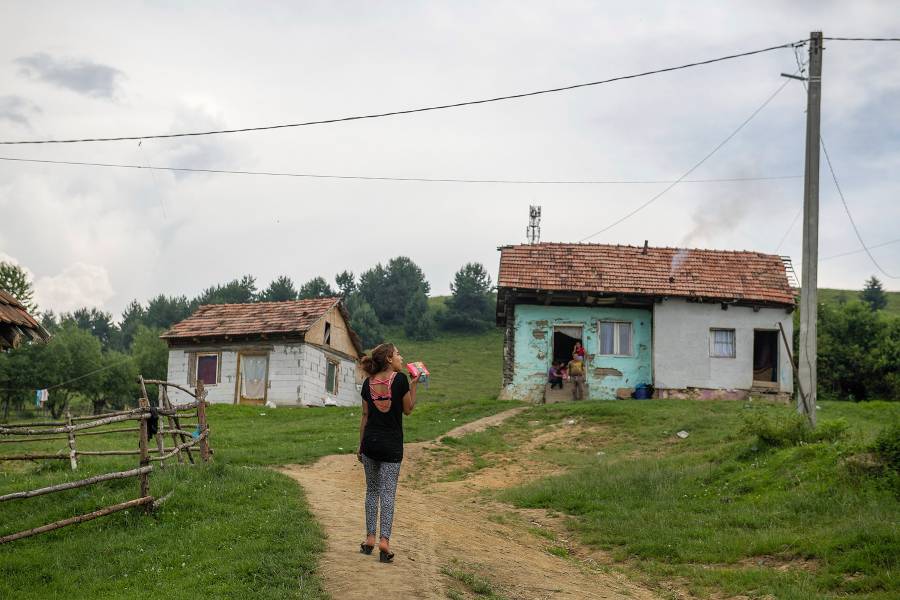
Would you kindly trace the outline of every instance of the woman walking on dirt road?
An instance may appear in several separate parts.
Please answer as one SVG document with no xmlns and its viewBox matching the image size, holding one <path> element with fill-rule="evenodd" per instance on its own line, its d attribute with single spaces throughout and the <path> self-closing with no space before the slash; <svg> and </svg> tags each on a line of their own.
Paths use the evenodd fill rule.
<svg viewBox="0 0 900 600">
<path fill-rule="evenodd" d="M 360 545 L 360 552 L 370 555 L 375 546 L 376 518 L 380 504 L 380 527 L 379 558 L 380 562 L 392 562 L 394 554 L 389 550 L 396 490 L 403 453 L 402 416 L 411 414 L 416 404 L 417 377 L 410 383 L 403 371 L 403 358 L 394 344 L 386 343 L 376 347 L 369 356 L 363 356 L 360 360 L 360 366 L 369 374 L 362 386 L 362 412 L 360 428 L 360 444 L 356 454 L 364 467 L 366 482 L 365 511 L 367 536 L 365 542 Z"/>
</svg>

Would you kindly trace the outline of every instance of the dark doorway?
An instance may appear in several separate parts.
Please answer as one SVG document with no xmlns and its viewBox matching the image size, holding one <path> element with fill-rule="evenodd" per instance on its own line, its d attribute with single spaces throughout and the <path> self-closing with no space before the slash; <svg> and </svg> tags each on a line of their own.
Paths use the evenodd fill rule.
<svg viewBox="0 0 900 600">
<path fill-rule="evenodd" d="M 582 331 L 581 327 L 570 326 L 568 327 L 559 327 L 555 328 L 553 336 L 553 361 L 567 363 L 572 360 L 574 348 L 576 342 L 581 342 Z"/>
<path fill-rule="evenodd" d="M 778 382 L 778 332 L 774 331 L 762 331 L 756 330 L 754 334 L 753 361 L 753 380 L 761 382 Z"/>
</svg>

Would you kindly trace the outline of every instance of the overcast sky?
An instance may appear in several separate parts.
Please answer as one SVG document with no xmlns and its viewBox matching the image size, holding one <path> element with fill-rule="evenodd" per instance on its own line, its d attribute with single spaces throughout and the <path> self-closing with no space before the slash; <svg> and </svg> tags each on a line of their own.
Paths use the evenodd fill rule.
<svg viewBox="0 0 900 600">
<path fill-rule="evenodd" d="M 782 44 L 821 28 L 827 36 L 898 36 L 900 8 L 895 2 L 640 2 L 515 2 L 75 3 L 5 3 L 0 31 L 0 140 L 152 134 L 285 123 L 419 107 L 591 81 Z M 435 293 L 448 293 L 451 276 L 466 261 L 483 262 L 495 278 L 499 245 L 524 242 L 529 203 L 543 206 L 542 241 L 575 242 L 609 225 L 665 188 L 666 184 L 618 185 L 530 185 L 388 182 L 173 173 L 0 162 L 0 252 L 33 272 L 40 308 L 61 311 L 87 304 L 118 313 L 134 297 L 143 301 L 158 293 L 195 295 L 205 287 L 251 273 L 261 288 L 283 273 L 297 282 L 350 269 L 357 273 L 397 255 L 408 255 L 423 268 Z M 412 115 L 266 132 L 135 142 L 0 147 L 0 156 L 204 168 L 427 178 L 676 180 L 738 127 L 797 69 L 794 51 L 785 49 L 714 65 L 532 98 Z M 900 239 L 900 43 L 833 42 L 826 43 L 823 74 L 822 131 L 848 204 L 868 245 Z M 763 181 L 680 184 L 639 213 L 590 242 L 755 250 L 790 254 L 799 272 L 801 232 L 799 221 L 777 248 L 802 203 L 802 178 Z M 806 96 L 800 82 L 792 82 L 691 178 L 765 177 L 803 174 Z M 860 249 L 822 160 L 820 253 L 823 258 Z M 883 277 L 863 252 L 820 262 L 819 285 L 859 289 L 867 277 L 876 273 L 890 290 L 900 290 L 900 280 Z M 899 242 L 872 250 L 887 272 L 900 276 Z"/>
</svg>

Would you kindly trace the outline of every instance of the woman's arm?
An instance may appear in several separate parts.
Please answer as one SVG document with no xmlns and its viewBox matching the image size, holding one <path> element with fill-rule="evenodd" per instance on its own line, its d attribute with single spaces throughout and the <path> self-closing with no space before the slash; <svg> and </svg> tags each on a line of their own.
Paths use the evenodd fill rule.
<svg viewBox="0 0 900 600">
<path fill-rule="evenodd" d="M 414 408 L 416 403 L 416 394 L 418 382 L 418 378 L 416 376 L 410 383 L 410 388 L 403 398 L 403 411 L 404 415 L 410 415 Z"/>
<path fill-rule="evenodd" d="M 361 453 L 361 446 L 368 415 L 368 409 L 366 399 L 362 399 L 362 407 L 360 429 L 360 441 L 357 450 L 358 457 Z"/>
</svg>

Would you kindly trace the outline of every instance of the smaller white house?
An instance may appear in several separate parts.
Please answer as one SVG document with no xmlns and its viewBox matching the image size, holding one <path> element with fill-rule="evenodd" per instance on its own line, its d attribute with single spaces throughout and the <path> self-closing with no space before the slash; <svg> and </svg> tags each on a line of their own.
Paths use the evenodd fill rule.
<svg viewBox="0 0 900 600">
<path fill-rule="evenodd" d="M 236 304 L 203 305 L 188 318 L 174 325 L 160 336 L 167 342 L 169 349 L 167 381 L 193 386 L 199 381 L 203 382 L 210 402 L 219 403 L 300 406 L 354 405 L 359 403 L 357 361 L 363 352 L 360 338 L 349 328 L 349 316 L 340 298 L 321 298 L 295 301 Z M 188 401 L 187 395 L 175 390 L 173 400 Z"/>
</svg>

